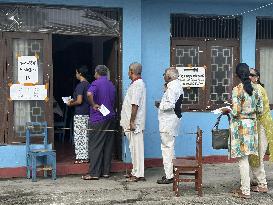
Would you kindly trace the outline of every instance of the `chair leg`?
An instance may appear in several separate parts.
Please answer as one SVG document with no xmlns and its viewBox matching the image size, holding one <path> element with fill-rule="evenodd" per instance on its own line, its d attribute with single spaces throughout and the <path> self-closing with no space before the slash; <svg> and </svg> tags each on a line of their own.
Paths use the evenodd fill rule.
<svg viewBox="0 0 273 205">
<path fill-rule="evenodd" d="M 177 197 L 180 196 L 179 191 L 179 172 L 177 168 L 176 168 L 174 176 L 173 185 L 173 191 L 175 192 L 175 196 Z"/>
<path fill-rule="evenodd" d="M 44 168 L 47 167 L 48 163 L 48 157 L 46 156 L 43 157 Z M 47 170 L 44 170 L 44 177 L 47 178 Z"/>
<path fill-rule="evenodd" d="M 195 171 L 195 191 L 198 191 L 199 183 L 198 184 L 199 180 L 199 176 L 198 178 L 199 172 L 197 171 Z"/>
<path fill-rule="evenodd" d="M 27 179 L 30 179 L 31 175 L 30 174 L 30 168 L 31 170 L 30 165 L 30 160 L 31 162 L 30 157 L 31 156 L 27 155 L 26 160 L 27 176 Z"/>
<path fill-rule="evenodd" d="M 52 174 L 51 172 L 52 176 L 52 180 L 56 180 L 56 155 L 52 155 L 51 159 L 52 157 L 51 161 L 52 165 Z"/>
<path fill-rule="evenodd" d="M 36 182 L 37 181 L 36 176 L 36 170 L 37 166 L 36 168 L 37 163 L 37 159 L 36 156 L 32 156 L 32 182 Z"/>
<path fill-rule="evenodd" d="M 198 170 L 198 196 L 201 197 L 203 196 L 202 187 L 202 169 L 200 170 Z"/>
</svg>

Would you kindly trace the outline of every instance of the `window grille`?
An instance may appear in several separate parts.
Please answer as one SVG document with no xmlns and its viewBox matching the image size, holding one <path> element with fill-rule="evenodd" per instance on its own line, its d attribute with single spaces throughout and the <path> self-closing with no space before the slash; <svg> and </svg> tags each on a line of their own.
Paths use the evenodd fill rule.
<svg viewBox="0 0 273 205">
<path fill-rule="evenodd" d="M 270 18 L 258 17 L 256 21 L 256 38 L 259 39 L 273 39 L 273 18 Z"/>
<path fill-rule="evenodd" d="M 171 33 L 172 37 L 193 38 L 197 37 L 210 38 L 219 38 L 232 39 L 236 39 L 240 37 L 240 17 L 236 17 L 214 16 L 201 16 L 199 15 L 193 16 L 182 14 L 171 14 Z"/>
</svg>

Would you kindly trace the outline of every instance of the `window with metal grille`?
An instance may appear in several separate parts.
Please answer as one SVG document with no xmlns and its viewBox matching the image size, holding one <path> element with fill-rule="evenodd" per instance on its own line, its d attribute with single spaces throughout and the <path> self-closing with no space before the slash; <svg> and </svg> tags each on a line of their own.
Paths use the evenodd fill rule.
<svg viewBox="0 0 273 205">
<path fill-rule="evenodd" d="M 171 14 L 171 33 L 172 37 L 195 38 L 193 37 L 216 38 L 225 38 L 225 39 L 229 38 L 234 39 L 239 38 L 240 34 L 240 17 L 210 16 L 206 16 L 194 15 L 194 16 L 182 14 Z"/>
<path fill-rule="evenodd" d="M 234 79 L 234 68 L 239 61 L 240 52 L 239 51 L 240 44 L 239 39 L 240 35 L 241 17 L 212 16 L 193 16 L 182 14 L 171 14 L 171 65 L 178 67 L 201 67 L 206 66 L 206 85 L 202 88 L 185 88 L 184 90 L 183 111 L 198 110 L 209 110 L 224 105 L 227 101 L 231 101 L 231 95 L 232 89 L 235 84 Z"/>
<path fill-rule="evenodd" d="M 259 39 L 273 39 L 273 18 L 270 18 L 258 17 L 256 21 L 256 38 Z"/>
</svg>

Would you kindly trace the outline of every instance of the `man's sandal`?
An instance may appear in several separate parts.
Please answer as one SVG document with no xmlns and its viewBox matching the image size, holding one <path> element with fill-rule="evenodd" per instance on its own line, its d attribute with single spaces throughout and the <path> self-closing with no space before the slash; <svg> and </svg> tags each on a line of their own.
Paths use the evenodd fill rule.
<svg viewBox="0 0 273 205">
<path fill-rule="evenodd" d="M 268 192 L 268 188 L 267 187 L 259 186 L 251 186 L 251 190 L 252 192 L 267 193 Z"/>
<path fill-rule="evenodd" d="M 147 180 L 143 177 L 137 177 L 133 176 L 129 178 L 125 181 L 130 182 L 136 182 L 141 181 L 145 181 Z"/>
<path fill-rule="evenodd" d="M 231 192 L 233 192 L 232 195 L 234 197 L 246 199 L 250 199 L 251 197 L 252 196 L 243 194 L 241 189 L 235 189 L 235 190 Z"/>
<path fill-rule="evenodd" d="M 81 177 L 81 179 L 86 180 L 99 180 L 99 177 L 94 177 L 89 175 L 85 175 Z"/>
</svg>

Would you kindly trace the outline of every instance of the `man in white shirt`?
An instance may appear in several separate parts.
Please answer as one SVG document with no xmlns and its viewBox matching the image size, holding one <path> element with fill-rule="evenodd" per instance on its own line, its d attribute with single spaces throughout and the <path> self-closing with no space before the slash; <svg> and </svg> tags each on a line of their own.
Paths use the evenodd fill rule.
<svg viewBox="0 0 273 205">
<path fill-rule="evenodd" d="M 128 139 L 131 155 L 133 167 L 131 174 L 128 177 L 128 181 L 138 182 L 139 181 L 145 181 L 144 174 L 144 149 L 143 132 L 145 127 L 146 105 L 146 91 L 145 84 L 141 77 L 142 65 L 138 63 L 132 63 L 129 68 L 128 76 L 132 81 L 128 89 L 123 102 L 121 113 L 121 118 L 120 123 Z"/>
<path fill-rule="evenodd" d="M 173 183 L 173 165 L 172 161 L 175 157 L 174 149 L 175 141 L 175 137 L 178 136 L 179 126 L 181 116 L 182 118 L 181 111 L 181 107 L 183 96 L 183 89 L 179 80 L 178 79 L 179 74 L 177 69 L 173 67 L 169 67 L 171 68 L 166 69 L 164 74 L 165 86 L 165 91 L 161 100 L 160 103 L 156 104 L 158 108 L 159 129 L 161 138 L 161 147 L 165 174 L 162 178 L 157 180 L 157 184 L 166 184 Z"/>
</svg>

